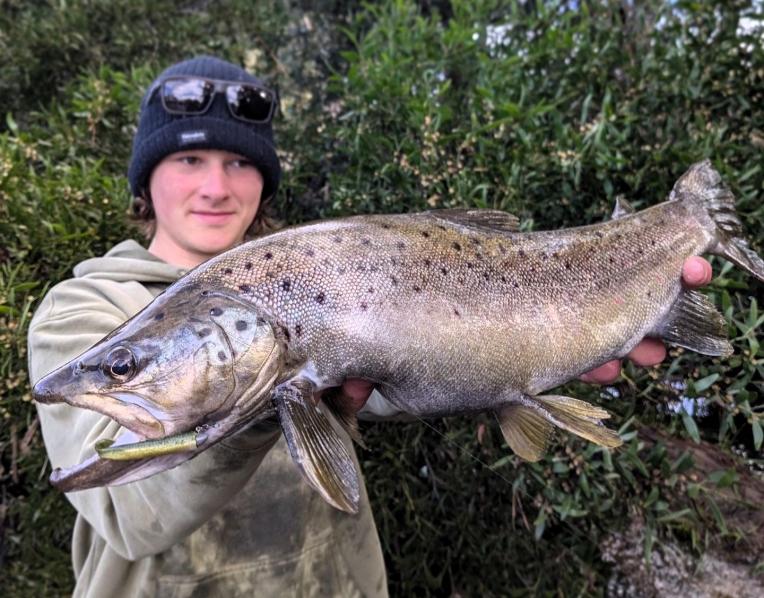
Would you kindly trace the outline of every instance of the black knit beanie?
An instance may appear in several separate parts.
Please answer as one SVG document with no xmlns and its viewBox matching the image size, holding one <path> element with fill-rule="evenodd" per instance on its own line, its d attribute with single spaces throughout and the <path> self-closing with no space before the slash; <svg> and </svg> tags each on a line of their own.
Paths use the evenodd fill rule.
<svg viewBox="0 0 764 598">
<path fill-rule="evenodd" d="M 263 86 L 261 81 L 238 66 L 211 56 L 201 56 L 172 65 L 161 73 L 147 91 L 142 101 L 138 129 L 133 141 L 132 157 L 128 171 L 128 179 L 133 196 L 137 198 L 148 185 L 150 175 L 157 163 L 168 155 L 182 150 L 203 149 L 225 150 L 241 155 L 251 160 L 263 176 L 264 183 L 262 198 L 268 198 L 277 191 L 281 175 L 280 163 L 275 150 L 271 123 L 251 123 L 234 118 L 229 111 L 224 94 L 216 93 L 211 106 L 204 114 L 188 116 L 167 113 L 162 106 L 160 94 L 155 92 L 159 82 L 171 76 L 192 75 L 213 79 L 245 82 Z"/>
</svg>

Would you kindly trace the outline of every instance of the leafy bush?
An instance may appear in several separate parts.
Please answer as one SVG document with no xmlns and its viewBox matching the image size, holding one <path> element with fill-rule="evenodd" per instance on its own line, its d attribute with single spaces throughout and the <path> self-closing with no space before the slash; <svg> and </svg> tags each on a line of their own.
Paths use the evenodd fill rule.
<svg viewBox="0 0 764 598">
<path fill-rule="evenodd" d="M 122 217 L 129 200 L 124 176 L 140 93 L 162 67 L 198 52 L 213 53 L 248 66 L 280 89 L 282 103 L 277 132 L 286 175 L 277 203 L 288 222 L 363 212 L 401 212 L 452 206 L 499 207 L 519 214 L 526 230 L 583 224 L 607 218 L 617 194 L 625 194 L 638 209 L 662 200 L 688 164 L 709 156 L 732 188 L 749 235 L 760 254 L 764 209 L 757 200 L 764 185 L 760 156 L 764 138 L 764 62 L 760 31 L 739 32 L 740 18 L 750 12 L 749 1 L 722 5 L 586 2 L 575 12 L 565 3 L 510 4 L 490 0 L 416 3 L 389 0 L 356 8 L 354 3 L 251 3 L 97 2 L 78 0 L 62 4 L 9 2 L 0 19 L 0 55 L 7 67 L 0 76 L 6 130 L 0 134 L 0 444 L 0 584 L 12 595 L 64 594 L 71 586 L 68 546 L 73 511 L 47 484 L 48 469 L 25 374 L 25 334 L 36 301 L 80 260 L 101 253 L 132 232 Z M 627 445 L 612 453 L 567 437 L 559 439 L 546 460 L 526 465 L 510 454 L 490 418 L 372 426 L 364 431 L 369 450 L 360 452 L 387 559 L 392 595 L 600 593 L 614 568 L 603 559 L 603 541 L 636 518 L 645 523 L 645 555 L 660 541 L 677 540 L 699 552 L 713 541 L 734 549 L 747 539 L 725 520 L 717 492 L 743 479 L 733 469 L 706 474 L 693 467 L 692 447 L 716 447 L 753 471 L 761 471 L 762 422 L 761 285 L 715 259 L 716 277 L 708 292 L 727 317 L 736 355 L 724 361 L 673 349 L 665 366 L 644 371 L 628 366 L 622 381 L 606 390 L 575 383 L 563 392 L 603 403 L 612 411 Z M 669 444 L 690 438 L 687 451 L 677 455 Z"/>
</svg>

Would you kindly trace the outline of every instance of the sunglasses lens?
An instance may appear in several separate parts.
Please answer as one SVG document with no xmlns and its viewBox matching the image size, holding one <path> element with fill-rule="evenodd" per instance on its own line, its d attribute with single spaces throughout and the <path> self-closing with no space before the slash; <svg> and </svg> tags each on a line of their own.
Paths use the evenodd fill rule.
<svg viewBox="0 0 764 598">
<path fill-rule="evenodd" d="M 165 109 L 172 113 L 187 114 L 199 114 L 207 110 L 214 93 L 214 84 L 201 79 L 178 79 L 164 82 L 162 86 L 162 98 Z"/>
<path fill-rule="evenodd" d="M 247 85 L 229 85 L 226 91 L 227 101 L 232 113 L 236 117 L 244 120 L 256 122 L 267 122 L 270 118 L 274 109 L 275 99 L 274 94 L 268 90 L 260 89 Z"/>
</svg>

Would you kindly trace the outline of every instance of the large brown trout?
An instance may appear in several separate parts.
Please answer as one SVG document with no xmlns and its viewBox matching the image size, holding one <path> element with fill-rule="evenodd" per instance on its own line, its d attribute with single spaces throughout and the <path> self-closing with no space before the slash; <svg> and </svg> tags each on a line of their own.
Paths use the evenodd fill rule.
<svg viewBox="0 0 764 598">
<path fill-rule="evenodd" d="M 331 402 L 315 403 L 314 394 L 351 378 L 369 379 L 399 410 L 423 417 L 494 411 L 510 448 L 527 460 L 540 459 L 555 426 L 610 448 L 621 444 L 618 435 L 600 423 L 608 413 L 583 401 L 545 392 L 609 360 L 626 355 L 644 336 L 653 336 L 708 355 L 729 356 L 725 321 L 703 294 L 682 288 L 680 272 L 685 258 L 707 252 L 722 256 L 764 281 L 764 262 L 746 245 L 730 193 L 708 161 L 694 165 L 679 179 L 666 202 L 635 213 L 620 201 L 610 222 L 551 232 L 519 233 L 514 216 L 494 210 L 447 210 L 405 215 L 361 216 L 295 227 L 249 242 L 206 262 L 168 288 L 153 303 L 78 358 L 45 377 L 34 388 L 35 399 L 45 403 L 64 402 L 108 415 L 129 430 L 82 465 L 53 472 L 52 482 L 65 491 L 135 480 L 179 464 L 226 436 L 277 413 L 292 456 L 306 478 L 333 506 L 355 512 L 359 485 L 353 461 L 326 414 L 331 411 L 352 431 L 355 419 Z"/>
</svg>

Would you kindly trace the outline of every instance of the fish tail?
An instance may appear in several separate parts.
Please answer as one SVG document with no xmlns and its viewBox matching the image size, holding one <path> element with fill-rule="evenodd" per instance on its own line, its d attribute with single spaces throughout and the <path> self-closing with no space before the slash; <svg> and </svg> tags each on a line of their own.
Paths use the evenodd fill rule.
<svg viewBox="0 0 764 598">
<path fill-rule="evenodd" d="M 716 243 L 709 248 L 709 252 L 723 257 L 762 281 L 764 281 L 764 261 L 748 244 L 744 236 L 742 223 L 735 209 L 735 198 L 708 159 L 691 166 L 676 183 L 669 197 L 671 201 L 693 202 L 700 205 L 713 222 Z"/>
</svg>

